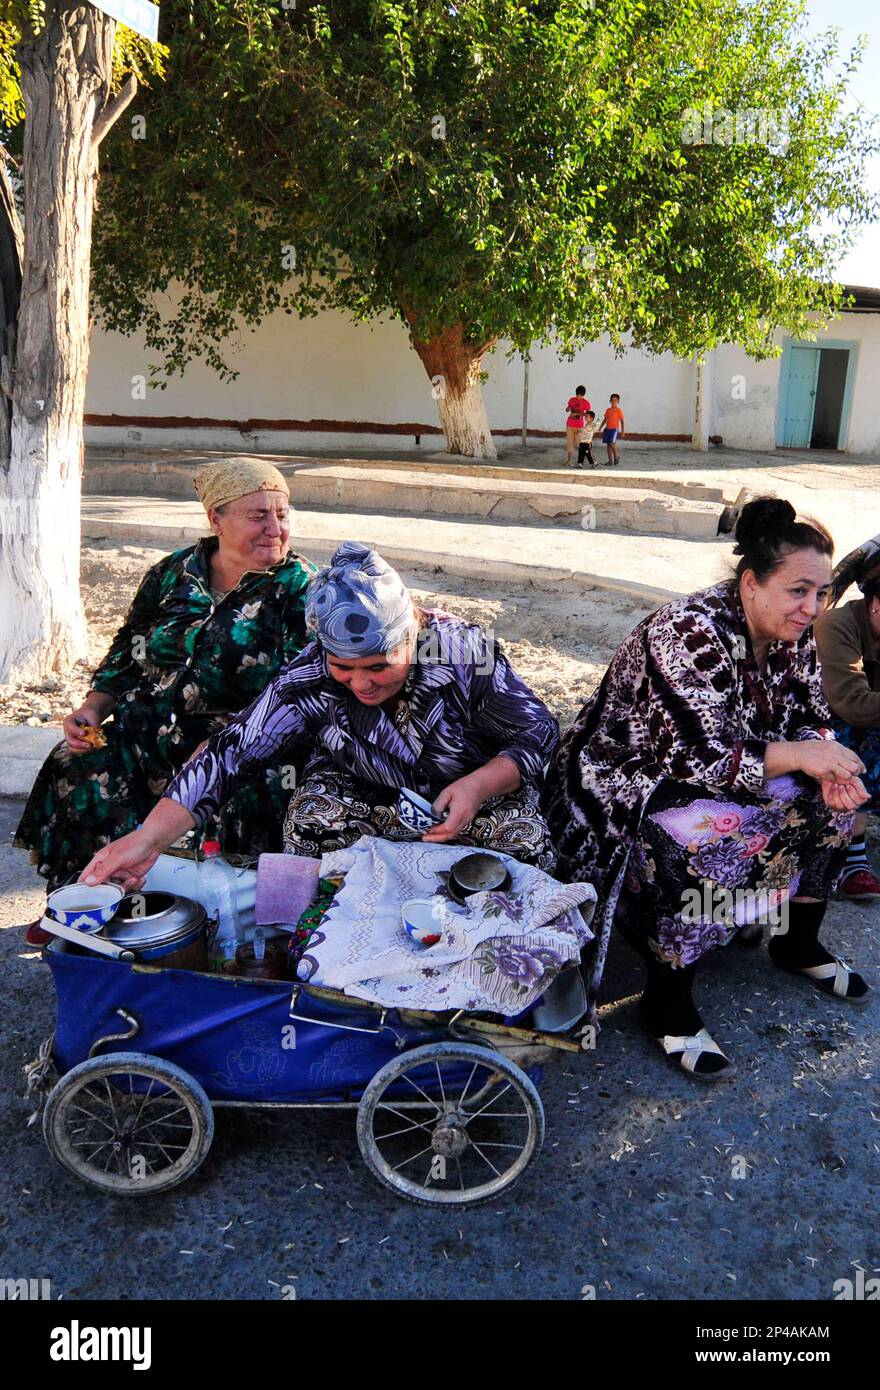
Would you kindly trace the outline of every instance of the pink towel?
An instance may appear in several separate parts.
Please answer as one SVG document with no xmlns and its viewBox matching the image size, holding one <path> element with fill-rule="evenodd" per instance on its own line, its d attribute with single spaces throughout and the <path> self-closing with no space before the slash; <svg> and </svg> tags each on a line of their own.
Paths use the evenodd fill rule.
<svg viewBox="0 0 880 1390">
<path fill-rule="evenodd" d="M 293 925 L 316 898 L 318 894 L 320 859 L 280 853 L 264 853 L 259 856 L 256 884 L 255 925 Z"/>
</svg>

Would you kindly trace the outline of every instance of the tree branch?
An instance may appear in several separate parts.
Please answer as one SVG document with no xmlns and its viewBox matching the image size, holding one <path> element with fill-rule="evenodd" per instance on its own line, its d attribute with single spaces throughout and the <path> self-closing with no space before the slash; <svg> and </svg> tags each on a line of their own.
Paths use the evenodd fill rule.
<svg viewBox="0 0 880 1390">
<path fill-rule="evenodd" d="M 92 134 L 92 148 L 96 149 L 134 98 L 138 89 L 137 79 L 133 74 L 129 74 L 118 94 L 104 108 L 94 123 Z"/>
</svg>

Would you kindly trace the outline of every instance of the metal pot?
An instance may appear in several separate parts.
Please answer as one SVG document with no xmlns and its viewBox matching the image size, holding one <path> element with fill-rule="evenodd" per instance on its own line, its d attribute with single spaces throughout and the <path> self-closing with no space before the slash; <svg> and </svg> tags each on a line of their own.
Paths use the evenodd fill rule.
<svg viewBox="0 0 880 1390">
<path fill-rule="evenodd" d="M 201 905 L 186 898 L 157 891 L 128 894 L 102 931 L 103 936 L 128 951 L 132 951 L 139 962 L 170 968 L 208 971 L 208 962 L 206 940 L 206 912 Z"/>
<path fill-rule="evenodd" d="M 477 852 L 463 857 L 455 863 L 449 873 L 448 886 L 453 896 L 460 899 L 482 891 L 506 891 L 511 885 L 511 876 L 503 861 L 489 853 Z"/>
</svg>

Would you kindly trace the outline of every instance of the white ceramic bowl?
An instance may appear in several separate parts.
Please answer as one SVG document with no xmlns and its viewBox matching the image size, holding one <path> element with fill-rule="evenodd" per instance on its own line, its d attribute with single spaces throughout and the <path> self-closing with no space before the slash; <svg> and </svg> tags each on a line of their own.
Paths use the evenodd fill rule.
<svg viewBox="0 0 880 1390">
<path fill-rule="evenodd" d="M 63 925 L 87 932 L 97 932 L 112 917 L 124 895 L 123 889 L 118 885 L 109 883 L 95 886 L 79 883 L 65 886 L 50 893 L 47 899 L 47 914 Z"/>
<path fill-rule="evenodd" d="M 435 945 L 441 936 L 441 922 L 442 900 L 437 897 L 432 898 L 412 898 L 405 901 L 401 908 L 401 918 L 408 936 L 420 946 L 427 947 Z"/>
</svg>

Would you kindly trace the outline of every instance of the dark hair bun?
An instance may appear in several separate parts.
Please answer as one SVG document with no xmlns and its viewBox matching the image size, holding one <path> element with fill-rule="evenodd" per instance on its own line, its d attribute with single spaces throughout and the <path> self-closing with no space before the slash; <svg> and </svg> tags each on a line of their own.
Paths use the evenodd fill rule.
<svg viewBox="0 0 880 1390">
<path fill-rule="evenodd" d="M 787 533 L 796 520 L 796 510 L 787 500 L 770 497 L 761 497 L 749 501 L 743 508 L 735 528 L 736 548 L 734 553 L 747 553 L 762 542 L 772 542 Z"/>
</svg>

